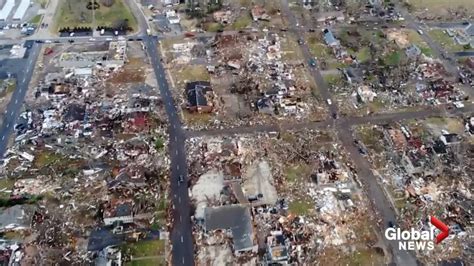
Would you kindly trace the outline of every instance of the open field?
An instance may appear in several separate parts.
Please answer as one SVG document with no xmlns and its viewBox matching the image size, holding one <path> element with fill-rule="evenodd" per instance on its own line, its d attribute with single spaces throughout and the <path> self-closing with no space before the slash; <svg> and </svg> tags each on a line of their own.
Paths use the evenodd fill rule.
<svg viewBox="0 0 474 266">
<path fill-rule="evenodd" d="M 57 12 L 55 20 L 57 29 L 65 27 L 73 28 L 76 27 L 88 27 L 107 26 L 112 27 L 121 23 L 125 20 L 128 20 L 128 25 L 135 30 L 137 24 L 136 20 L 126 5 L 122 0 L 116 0 L 110 8 L 102 5 L 94 11 L 87 8 L 88 2 L 90 1 L 80 0 L 66 0 L 61 2 Z"/>
<path fill-rule="evenodd" d="M 464 50 L 463 46 L 456 43 L 456 41 L 441 29 L 433 29 L 428 32 L 429 36 L 435 41 L 441 45 L 442 47 L 451 52 L 461 51 Z"/>
<path fill-rule="evenodd" d="M 473 7 L 474 9 L 474 1 L 468 0 L 453 0 L 449 1 L 443 0 L 407 0 L 406 2 L 410 3 L 411 5 L 417 9 L 424 9 L 426 8 L 430 10 L 437 11 L 443 9 L 454 8 L 463 7 L 472 10 Z"/>
</svg>

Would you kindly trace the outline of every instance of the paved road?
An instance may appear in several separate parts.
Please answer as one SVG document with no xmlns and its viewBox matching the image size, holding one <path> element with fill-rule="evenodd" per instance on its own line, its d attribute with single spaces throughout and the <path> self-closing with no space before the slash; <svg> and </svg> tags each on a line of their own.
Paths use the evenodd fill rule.
<svg viewBox="0 0 474 266">
<path fill-rule="evenodd" d="M 282 12 L 283 16 L 288 19 L 289 26 L 289 30 L 295 33 L 299 40 L 304 40 L 304 36 L 300 30 L 296 25 L 300 25 L 299 24 L 294 14 L 290 9 L 289 4 L 287 0 L 281 0 L 281 4 Z M 329 89 L 323 78 L 321 74 L 316 67 L 310 67 L 308 61 L 304 63 L 308 66 L 308 70 L 313 77 L 316 83 L 321 95 L 324 100 L 331 99 L 331 94 L 329 93 Z M 303 53 L 304 58 L 308 60 L 313 57 L 310 52 L 309 48 L 306 41 L 301 45 L 301 49 Z M 328 104 L 328 108 L 331 114 L 337 113 L 337 104 Z M 307 30 L 303 27 L 303 31 Z"/>
<path fill-rule="evenodd" d="M 359 178 L 363 184 L 369 199 L 374 202 L 373 207 L 379 213 L 383 220 L 385 225 L 390 221 L 394 221 L 396 216 L 395 210 L 391 209 L 392 206 L 385 196 L 383 189 L 371 173 L 371 168 L 369 164 L 356 149 L 352 144 L 352 138 L 349 125 L 344 119 L 336 122 L 336 129 L 339 137 L 346 149 L 350 154 L 360 174 Z M 398 265 L 408 266 L 417 264 L 413 254 L 403 251 L 398 250 L 397 243 L 392 243 L 385 240 L 387 246 L 390 250 L 392 254 L 392 261 Z M 289 21 L 291 30 L 295 32 L 300 40 L 304 40 L 303 36 L 296 26 L 299 25 L 293 13 L 290 9 L 287 0 L 281 0 L 283 13 Z M 331 95 L 325 82 L 317 68 L 313 68 L 307 63 L 310 72 L 313 76 L 317 84 L 321 94 L 324 99 L 331 99 Z M 303 53 L 305 59 L 313 58 L 305 41 L 301 46 Z M 327 104 L 331 114 L 336 114 L 338 110 L 336 104 Z M 305 26 L 302 31 L 306 31 Z M 383 226 L 382 231 L 385 229 Z M 331 116 L 329 119 L 333 119 Z"/>
<path fill-rule="evenodd" d="M 335 121 L 337 125 L 342 125 L 347 129 L 353 126 L 364 124 L 380 124 L 396 122 L 400 122 L 404 120 L 415 119 L 422 119 L 435 116 L 456 115 L 462 115 L 460 114 L 471 115 L 474 111 L 474 104 L 470 103 L 466 103 L 464 108 L 447 110 L 445 106 L 433 107 L 429 106 L 415 111 L 403 111 L 391 113 L 379 114 L 375 114 L 370 116 L 358 117 L 341 117 Z M 186 138 L 208 136 L 220 136 L 244 134 L 278 132 L 296 130 L 306 129 L 323 130 L 334 125 L 333 121 L 328 120 L 326 121 L 295 123 L 289 123 L 282 125 L 264 125 L 246 126 L 230 128 L 218 129 L 192 130 L 186 131 Z"/>
<path fill-rule="evenodd" d="M 9 68 L 9 71 L 19 71 L 15 73 L 17 77 L 17 86 L 7 107 L 6 112 L 3 116 L 3 122 L 0 129 L 0 158 L 3 158 L 5 152 L 8 147 L 8 142 L 10 135 L 13 131 L 16 120 L 19 115 L 28 87 L 29 83 L 31 79 L 36 61 L 40 51 L 40 44 L 35 43 L 28 51 L 28 57 L 26 60 L 26 68 L 20 69 Z"/>
<path fill-rule="evenodd" d="M 190 218 L 190 208 L 187 181 L 187 168 L 185 148 L 185 136 L 178 113 L 173 101 L 172 94 L 169 88 L 164 68 L 161 62 L 161 58 L 157 48 L 157 42 L 155 38 L 146 36 L 144 40 L 158 83 L 161 95 L 164 102 L 170 125 L 169 130 L 170 141 L 169 146 L 169 151 L 171 159 L 171 195 L 173 204 L 175 209 L 173 227 L 170 238 L 173 246 L 172 251 L 172 265 L 194 265 L 194 254 L 192 234 L 192 228 Z M 180 175 L 184 178 L 185 182 L 179 183 Z"/>
</svg>

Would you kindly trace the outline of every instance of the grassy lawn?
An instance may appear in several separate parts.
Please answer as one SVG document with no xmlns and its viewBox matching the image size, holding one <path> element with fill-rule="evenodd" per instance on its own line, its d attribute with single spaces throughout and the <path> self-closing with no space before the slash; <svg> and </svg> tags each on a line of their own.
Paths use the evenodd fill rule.
<svg viewBox="0 0 474 266">
<path fill-rule="evenodd" d="M 66 0 L 61 2 L 55 19 L 57 28 L 69 27 L 71 28 L 76 27 L 109 26 L 113 26 L 123 20 L 127 19 L 130 27 L 137 30 L 137 22 L 131 12 L 122 0 L 115 0 L 114 4 L 110 7 L 106 7 L 101 4 L 99 9 L 95 10 L 95 22 L 92 26 L 93 18 L 93 12 L 87 8 L 87 3 L 90 1 L 82 0 Z"/>
<path fill-rule="evenodd" d="M 327 74 L 329 75 L 324 75 L 323 77 L 325 81 L 328 85 L 336 85 L 342 82 L 343 78 L 341 74 Z"/>
<path fill-rule="evenodd" d="M 290 213 L 297 215 L 302 216 L 308 215 L 313 208 L 313 204 L 309 201 L 296 200 L 289 203 L 289 209 Z"/>
<path fill-rule="evenodd" d="M 295 37 L 292 35 L 287 35 L 286 37 L 281 39 L 281 43 L 282 57 L 283 60 L 290 60 L 292 61 L 297 60 L 302 60 L 303 57 L 301 49 L 300 49 Z"/>
<path fill-rule="evenodd" d="M 0 92 L 0 98 L 4 97 L 13 92 L 16 88 L 16 81 L 13 79 L 8 79 L 4 80 L 0 80 L 0 86 L 5 86 L 5 89 Z"/>
<path fill-rule="evenodd" d="M 205 25 L 205 30 L 209 32 L 216 32 L 224 28 L 223 27 L 220 23 L 212 22 L 214 23 L 209 23 Z"/>
<path fill-rule="evenodd" d="M 425 54 L 426 56 L 430 56 L 432 55 L 432 51 L 429 47 L 427 43 L 423 41 L 423 40 L 419 34 L 419 33 L 413 30 L 405 30 L 406 34 L 407 32 L 407 37 L 410 42 L 410 43 L 414 44 L 418 46 L 424 55 Z"/>
<path fill-rule="evenodd" d="M 302 164 L 300 165 L 288 166 L 285 172 L 286 180 L 291 183 L 294 183 L 299 180 L 304 178 L 308 178 L 311 173 L 311 169 L 309 165 L 306 165 Z"/>
<path fill-rule="evenodd" d="M 39 24 L 40 20 L 41 22 L 42 15 L 37 15 L 33 17 L 29 22 L 29 23 L 34 24 Z"/>
<path fill-rule="evenodd" d="M 402 51 L 397 51 L 399 50 L 395 51 L 394 51 L 388 54 L 384 59 L 385 64 L 390 65 L 398 65 L 401 61 L 404 54 Z"/>
<path fill-rule="evenodd" d="M 373 249 L 369 249 L 365 247 L 358 247 L 356 251 L 352 252 L 342 252 L 335 247 L 326 247 L 322 253 L 323 255 L 319 257 L 319 261 L 320 265 L 337 265 L 360 266 L 370 266 L 385 265 L 384 259 L 383 255 L 378 253 Z"/>
<path fill-rule="evenodd" d="M 10 196 L 10 192 L 3 192 L 3 190 L 12 190 L 15 182 L 15 180 L 10 178 L 4 177 L 5 178 L 0 179 L 0 190 L 2 190 L 2 192 L 0 192 L 0 198 L 3 199 L 8 199 Z"/>
<path fill-rule="evenodd" d="M 449 132 L 452 133 L 462 134 L 463 133 L 465 129 L 464 125 L 461 120 L 455 118 L 443 117 L 431 117 L 426 119 L 426 123 L 435 127 L 445 129 Z"/>
<path fill-rule="evenodd" d="M 182 85 L 186 82 L 199 81 L 210 81 L 210 76 L 205 66 L 199 65 L 189 65 L 176 70 L 173 70 L 172 74 L 174 78 L 176 83 Z"/>
<path fill-rule="evenodd" d="M 429 36 L 435 41 L 441 45 L 444 48 L 451 52 L 461 51 L 464 50 L 463 46 L 456 43 L 456 41 L 441 29 L 433 29 L 428 32 Z"/>
<path fill-rule="evenodd" d="M 197 65 L 189 65 L 191 66 L 186 66 L 172 72 L 174 75 L 178 83 L 184 83 L 190 81 L 210 81 L 211 79 L 210 75 L 205 66 Z"/>
<path fill-rule="evenodd" d="M 245 13 L 238 17 L 229 27 L 230 29 L 235 30 L 241 30 L 247 28 L 252 23 L 252 19 L 248 13 Z"/>
<path fill-rule="evenodd" d="M 324 44 L 318 41 L 317 37 L 313 36 L 309 36 L 311 37 L 307 38 L 309 47 L 311 54 L 318 58 L 319 59 L 329 59 L 333 58 L 331 53 L 331 49 L 329 48 Z"/>
<path fill-rule="evenodd" d="M 127 266 L 163 266 L 167 265 L 166 262 L 165 258 L 152 258 L 148 259 L 138 260 L 127 262 L 123 265 Z"/>
<path fill-rule="evenodd" d="M 358 61 L 362 63 L 368 61 L 370 58 L 370 49 L 367 47 L 363 47 L 357 52 L 356 56 Z"/>
<path fill-rule="evenodd" d="M 143 240 L 145 241 L 140 241 L 136 243 L 129 243 L 123 246 L 121 249 L 135 258 L 143 257 L 156 256 L 160 256 L 164 255 L 165 249 L 165 241 L 163 240 L 146 240 L 148 241 Z"/>
<path fill-rule="evenodd" d="M 191 113 L 186 110 L 182 110 L 183 115 L 183 119 L 185 124 L 193 126 L 200 126 L 209 125 L 213 119 L 213 115 L 211 114 L 201 113 L 203 114 L 195 113 Z"/>
<path fill-rule="evenodd" d="M 43 151 L 36 156 L 33 162 L 33 166 L 36 168 L 41 168 L 59 161 L 64 158 L 59 154 L 54 153 L 56 152 L 50 151 Z"/>
<path fill-rule="evenodd" d="M 472 10 L 473 7 L 474 9 L 474 2 L 470 0 L 454 0 L 450 1 L 442 0 L 409 0 L 410 4 L 417 9 L 423 9 L 427 8 L 429 10 L 434 11 L 438 11 L 442 9 L 447 9 L 449 8 L 454 9 L 461 6 L 467 9 L 468 10 Z"/>
<path fill-rule="evenodd" d="M 375 98 L 373 101 L 368 103 L 368 107 L 371 112 L 377 113 L 381 111 L 383 111 L 383 109 L 385 106 L 385 105 L 379 98 Z"/>
<path fill-rule="evenodd" d="M 383 151 L 384 147 L 382 146 L 384 137 L 382 132 L 378 130 L 377 130 L 371 126 L 363 126 L 358 128 L 357 133 L 357 134 L 360 138 L 360 140 L 367 148 L 379 153 Z"/>
</svg>

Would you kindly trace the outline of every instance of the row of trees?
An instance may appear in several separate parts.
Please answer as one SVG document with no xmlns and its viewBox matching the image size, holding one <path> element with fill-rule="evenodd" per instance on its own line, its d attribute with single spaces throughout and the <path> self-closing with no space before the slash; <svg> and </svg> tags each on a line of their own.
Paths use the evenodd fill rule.
<svg viewBox="0 0 474 266">
<path fill-rule="evenodd" d="M 96 27 L 97 31 L 101 31 L 102 29 L 106 31 L 129 31 L 133 30 L 130 26 L 129 28 L 129 23 L 128 19 L 119 19 L 114 22 L 112 26 L 100 26 Z M 78 32 L 91 32 L 93 28 L 89 27 L 76 27 L 72 28 L 68 27 L 63 27 L 65 28 L 60 28 L 59 32 L 61 33 Z"/>
</svg>

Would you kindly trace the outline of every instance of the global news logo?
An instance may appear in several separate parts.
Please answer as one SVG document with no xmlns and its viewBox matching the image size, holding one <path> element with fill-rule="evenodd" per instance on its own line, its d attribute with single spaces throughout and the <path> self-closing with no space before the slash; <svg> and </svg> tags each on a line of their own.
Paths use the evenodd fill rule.
<svg viewBox="0 0 474 266">
<path fill-rule="evenodd" d="M 422 250 L 433 250 L 435 245 L 439 243 L 449 236 L 449 227 L 445 224 L 436 218 L 432 216 L 430 218 L 430 222 L 433 226 L 432 230 L 426 231 L 420 231 L 412 228 L 409 230 L 402 230 L 399 228 L 395 228 L 391 227 L 386 229 L 385 234 L 386 239 L 390 240 L 394 240 L 398 241 L 398 246 L 399 250 L 413 251 Z M 441 230 L 435 237 L 435 228 Z"/>
</svg>

